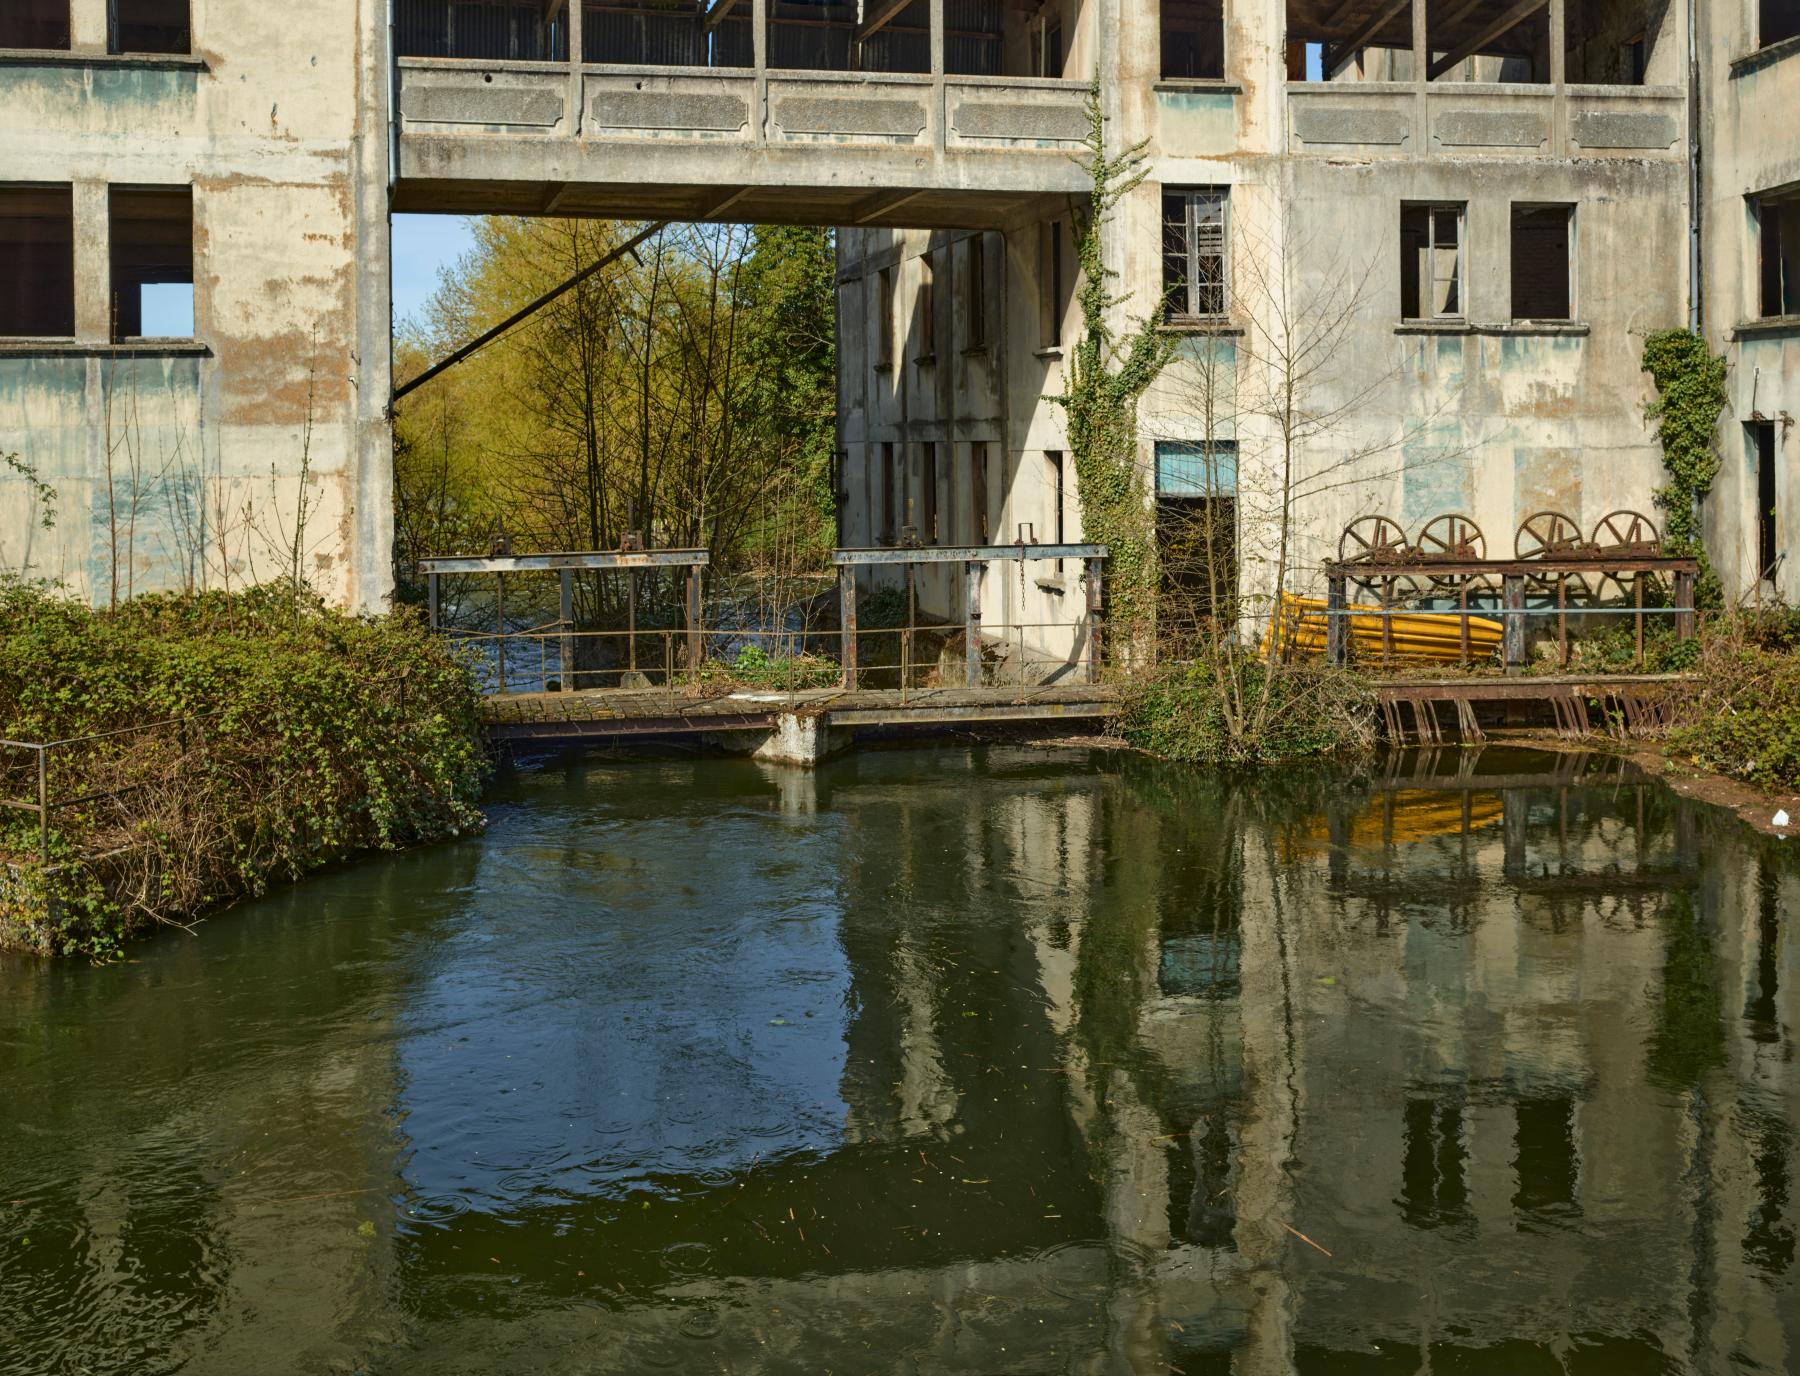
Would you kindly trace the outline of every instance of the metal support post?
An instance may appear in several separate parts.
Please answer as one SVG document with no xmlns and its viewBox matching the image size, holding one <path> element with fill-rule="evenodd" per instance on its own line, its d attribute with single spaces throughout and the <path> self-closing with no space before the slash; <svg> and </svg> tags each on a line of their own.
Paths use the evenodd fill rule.
<svg viewBox="0 0 1800 1376">
<path fill-rule="evenodd" d="M 687 638 L 687 652 L 688 668 L 691 675 L 697 676 L 700 669 L 703 650 L 701 620 L 701 572 L 699 566 L 691 566 L 688 572 L 686 594 Z"/>
<path fill-rule="evenodd" d="M 560 685 L 563 692 L 573 691 L 575 684 L 575 670 L 574 659 L 575 651 L 573 605 L 573 570 L 560 570 L 559 616 L 563 633 L 560 640 Z"/>
<path fill-rule="evenodd" d="M 1334 667 L 1344 667 L 1348 658 L 1349 622 L 1347 611 L 1347 580 L 1342 573 L 1333 573 L 1328 578 L 1327 617 L 1327 662 Z"/>
<path fill-rule="evenodd" d="M 1675 621 L 1675 631 L 1678 639 L 1684 641 L 1692 638 L 1696 630 L 1695 595 L 1695 573 L 1678 570 L 1674 576 L 1673 596 L 1676 608 Z"/>
<path fill-rule="evenodd" d="M 1503 574 L 1503 639 L 1505 668 L 1508 673 L 1518 672 L 1525 665 L 1526 657 L 1525 587 L 1523 574 Z"/>
<path fill-rule="evenodd" d="M 965 639 L 965 669 L 966 685 L 972 688 L 981 686 L 981 626 L 980 585 L 985 566 L 976 560 L 965 563 L 966 590 Z"/>
<path fill-rule="evenodd" d="M 427 574 L 428 584 L 428 619 L 430 628 L 434 631 L 439 630 L 440 616 L 440 575 L 434 572 Z"/>
<path fill-rule="evenodd" d="M 498 689 L 503 695 L 506 691 L 506 658 L 507 634 L 505 614 L 505 574 L 497 574 L 497 623 L 498 637 L 496 641 L 497 653 L 497 671 Z"/>
<path fill-rule="evenodd" d="M 856 572 L 854 566 L 845 565 L 840 568 L 840 620 L 842 683 L 845 691 L 855 691 L 857 687 L 858 669 L 858 640 Z"/>
<path fill-rule="evenodd" d="M 1085 563 L 1085 588 L 1089 646 L 1087 679 L 1090 684 L 1098 682 L 1102 655 L 1102 600 L 1103 594 L 1102 571 L 1103 565 L 1100 559 L 1087 559 Z"/>
</svg>

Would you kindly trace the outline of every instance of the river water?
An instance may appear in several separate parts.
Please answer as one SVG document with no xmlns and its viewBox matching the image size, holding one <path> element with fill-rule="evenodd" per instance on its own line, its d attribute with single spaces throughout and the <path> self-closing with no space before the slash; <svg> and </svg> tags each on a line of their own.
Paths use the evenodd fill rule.
<svg viewBox="0 0 1800 1376">
<path fill-rule="evenodd" d="M 811 775 L 722 760 L 551 761 L 501 777 L 485 837 L 346 867 L 143 946 L 111 968 L 0 963 L 0 1370 L 7 1372 L 1290 1372 L 1320 1373 L 1783 1372 L 1800 1361 L 1796 851 L 1597 760 L 1514 751 L 1400 757 L 1367 773 L 1289 773 L 1236 783 L 1123 755 L 990 746 L 860 753 Z"/>
</svg>

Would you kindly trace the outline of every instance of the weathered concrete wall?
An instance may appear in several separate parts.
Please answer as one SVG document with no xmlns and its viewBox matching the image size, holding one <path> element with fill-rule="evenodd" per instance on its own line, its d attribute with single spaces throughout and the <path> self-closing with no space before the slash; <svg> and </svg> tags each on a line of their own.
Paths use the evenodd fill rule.
<svg viewBox="0 0 1800 1376">
<path fill-rule="evenodd" d="M 1702 6 L 1699 11 L 1702 165 L 1703 330 L 1711 347 L 1727 359 L 1729 400 L 1716 436 L 1722 468 L 1703 510 L 1708 544 L 1730 596 L 1754 596 L 1758 581 L 1758 471 L 1746 423 L 1763 417 L 1775 424 L 1776 552 L 1785 555 L 1800 539 L 1800 511 L 1795 505 L 1800 463 L 1800 319 L 1759 320 L 1757 228 L 1753 197 L 1762 192 L 1800 187 L 1800 136 L 1794 132 L 1800 104 L 1800 43 L 1791 41 L 1760 53 L 1755 47 L 1754 7 Z M 1764 592 L 1800 601 L 1800 569 L 1793 558 L 1782 558 Z"/>
<path fill-rule="evenodd" d="M 0 567 L 55 578 L 93 600 L 161 587 L 234 585 L 281 575 L 297 557 L 305 578 L 335 603 L 379 607 L 391 586 L 391 439 L 384 415 L 389 383 L 385 120 L 385 10 L 367 0 L 321 0 L 297 26 L 294 14 L 249 0 L 195 0 L 192 58 L 131 58 L 105 54 L 105 0 L 74 0 L 78 46 L 70 53 L 9 56 L 0 90 L 0 119 L 19 136 L 0 143 L 0 181 L 74 184 L 78 337 L 63 341 L 0 340 L 0 451 L 14 453 L 56 491 L 57 522 L 44 532 L 21 474 L 0 476 Z M 194 339 L 110 341 L 108 186 L 189 185 L 193 193 Z"/>
</svg>

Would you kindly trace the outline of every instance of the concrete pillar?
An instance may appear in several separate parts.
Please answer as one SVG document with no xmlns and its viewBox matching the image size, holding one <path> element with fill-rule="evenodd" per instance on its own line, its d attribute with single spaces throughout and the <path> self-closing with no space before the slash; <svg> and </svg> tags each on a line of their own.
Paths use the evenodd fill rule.
<svg viewBox="0 0 1800 1376">
<path fill-rule="evenodd" d="M 108 48 L 110 0 L 70 0 L 71 49 L 75 51 L 105 52 Z"/>
<path fill-rule="evenodd" d="M 849 743 L 849 732 L 829 728 L 821 716 L 786 712 L 779 714 L 775 730 L 752 752 L 755 759 L 765 763 L 794 765 L 805 768 L 812 768 L 829 756 L 846 748 Z"/>
<path fill-rule="evenodd" d="M 75 337 L 86 344 L 110 342 L 112 335 L 112 316 L 110 254 L 110 224 L 107 183 L 100 181 L 78 181 L 73 184 L 72 195 L 74 236 L 75 302 Z"/>
</svg>

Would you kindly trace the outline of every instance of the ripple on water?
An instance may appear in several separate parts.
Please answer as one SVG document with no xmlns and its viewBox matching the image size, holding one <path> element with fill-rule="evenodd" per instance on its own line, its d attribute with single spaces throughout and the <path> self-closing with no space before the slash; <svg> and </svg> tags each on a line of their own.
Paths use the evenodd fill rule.
<svg viewBox="0 0 1800 1376">
<path fill-rule="evenodd" d="M 718 1311 L 710 1308 L 699 1308 L 690 1311 L 682 1320 L 678 1326 L 678 1330 L 683 1336 L 700 1341 L 710 1340 L 717 1337 L 722 1330 L 723 1321 Z"/>
<path fill-rule="evenodd" d="M 430 1225 L 444 1224 L 470 1211 L 472 1206 L 469 1200 L 461 1194 L 448 1193 L 417 1198 L 408 1202 L 405 1213 L 412 1222 Z"/>
<path fill-rule="evenodd" d="M 662 1265 L 673 1275 L 694 1275 L 710 1270 L 713 1263 L 713 1248 L 705 1242 L 690 1241 L 672 1244 L 664 1249 L 661 1254 Z"/>
</svg>

